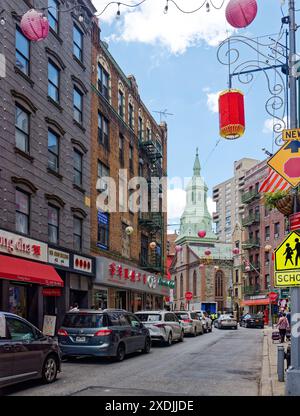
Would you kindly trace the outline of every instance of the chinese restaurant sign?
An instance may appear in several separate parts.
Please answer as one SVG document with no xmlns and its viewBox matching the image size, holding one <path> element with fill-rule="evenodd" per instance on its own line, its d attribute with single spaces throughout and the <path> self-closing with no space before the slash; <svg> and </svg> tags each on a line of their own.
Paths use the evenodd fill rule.
<svg viewBox="0 0 300 416">
<path fill-rule="evenodd" d="M 44 243 L 25 237 L 12 233 L 6 231 L 0 230 L 0 252 L 1 252 L 25 258 L 42 262 L 48 262 L 48 245 Z"/>
</svg>

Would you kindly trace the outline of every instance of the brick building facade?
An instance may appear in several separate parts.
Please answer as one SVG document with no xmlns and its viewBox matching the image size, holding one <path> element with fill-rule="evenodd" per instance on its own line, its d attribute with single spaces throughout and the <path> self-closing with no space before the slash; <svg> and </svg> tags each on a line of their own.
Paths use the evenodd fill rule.
<svg viewBox="0 0 300 416">
<path fill-rule="evenodd" d="M 34 2 L 27 0 L 2 0 L 1 5 L 5 10 L 4 14 L 5 24 L 0 26 L 0 51 L 6 55 L 6 78 L 0 79 L 0 164 L 1 168 L 0 177 L 0 309 L 19 313 L 41 327 L 43 314 L 56 314 L 60 318 L 73 302 L 77 301 L 82 308 L 91 304 L 92 278 L 94 274 L 94 262 L 90 255 L 90 159 L 91 155 L 90 142 L 91 119 L 90 115 L 91 41 L 91 22 L 95 9 L 90 0 L 83 1 L 84 9 L 84 21 L 78 17 L 83 11 L 58 13 L 58 8 L 66 9 L 65 1 L 51 1 L 52 8 L 47 11 L 50 27 L 49 37 L 39 42 L 28 41 L 20 29 L 21 16 L 32 7 Z M 44 267 L 51 265 L 51 272 L 63 281 L 64 286 L 57 297 L 46 297 L 45 286 L 23 276 L 27 283 L 21 282 L 17 275 L 10 279 L 4 273 L 10 261 L 26 257 L 26 271 L 32 269 L 30 261 L 39 261 L 40 275 L 46 274 Z M 35 0 L 34 6 L 37 10 L 48 6 L 48 0 Z M 25 245 L 23 250 L 19 250 L 22 240 Z M 9 250 L 7 241 L 15 248 Z M 69 1 L 69 7 L 75 4 Z"/>
<path fill-rule="evenodd" d="M 97 258 L 96 283 L 94 289 L 94 303 L 112 307 L 120 307 L 132 310 L 154 307 L 163 308 L 163 294 L 168 295 L 168 289 L 159 283 L 159 276 L 164 277 L 166 273 L 166 213 L 162 212 L 163 204 L 159 203 L 158 212 L 136 212 L 129 201 L 130 191 L 125 181 L 119 179 L 120 170 L 124 170 L 127 181 L 139 176 L 149 181 L 154 177 L 160 178 L 166 175 L 167 165 L 167 127 L 165 123 L 157 124 L 140 98 L 137 83 L 133 75 L 127 77 L 120 68 L 109 51 L 107 44 L 100 39 L 100 30 L 95 20 L 93 28 L 92 69 L 92 135 L 91 168 L 92 172 L 91 191 L 91 251 Z M 96 205 L 99 194 L 99 183 L 105 176 L 115 179 L 116 189 L 116 212 L 106 212 L 104 208 Z M 148 283 L 154 279 L 158 281 L 155 289 Z M 148 247 L 151 242 L 156 242 L 155 250 Z M 131 235 L 126 234 L 129 226 L 134 230 Z M 140 281 L 146 278 L 147 282 L 140 285 Z M 135 276 L 130 284 L 132 272 Z"/>
</svg>

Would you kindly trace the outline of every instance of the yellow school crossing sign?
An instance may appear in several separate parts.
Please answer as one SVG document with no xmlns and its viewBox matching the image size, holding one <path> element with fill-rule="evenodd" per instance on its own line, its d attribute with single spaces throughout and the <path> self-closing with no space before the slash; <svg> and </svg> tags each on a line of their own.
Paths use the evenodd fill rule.
<svg viewBox="0 0 300 416">
<path fill-rule="evenodd" d="M 300 232 L 295 232 L 290 233 L 287 237 L 275 251 L 275 260 L 274 267 L 275 265 L 274 284 L 275 287 L 287 287 L 300 286 Z"/>
</svg>

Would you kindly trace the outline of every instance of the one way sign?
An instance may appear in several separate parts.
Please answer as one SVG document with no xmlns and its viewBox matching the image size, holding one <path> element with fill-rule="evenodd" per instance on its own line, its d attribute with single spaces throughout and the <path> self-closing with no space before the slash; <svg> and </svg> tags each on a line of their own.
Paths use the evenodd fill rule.
<svg viewBox="0 0 300 416">
<path fill-rule="evenodd" d="M 292 187 L 297 187 L 300 183 L 300 141 L 296 140 L 291 140 L 284 144 L 274 156 L 268 161 L 268 165 L 284 178 Z"/>
</svg>

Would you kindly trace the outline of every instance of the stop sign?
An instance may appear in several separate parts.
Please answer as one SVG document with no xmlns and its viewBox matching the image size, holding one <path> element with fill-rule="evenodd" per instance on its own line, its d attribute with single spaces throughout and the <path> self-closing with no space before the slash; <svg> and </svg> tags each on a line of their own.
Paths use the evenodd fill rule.
<svg viewBox="0 0 300 416">
<path fill-rule="evenodd" d="M 191 301 L 193 297 L 193 293 L 191 292 L 186 292 L 185 294 L 185 298 L 187 301 Z"/>
<path fill-rule="evenodd" d="M 269 294 L 269 298 L 271 302 L 275 302 L 277 300 L 278 294 L 275 292 L 270 292 Z"/>
<path fill-rule="evenodd" d="M 296 157 L 288 160 L 284 165 L 284 170 L 285 174 L 291 178 L 296 178 L 300 177 L 300 157 Z"/>
</svg>

